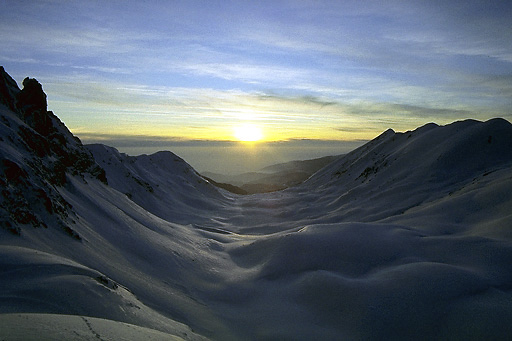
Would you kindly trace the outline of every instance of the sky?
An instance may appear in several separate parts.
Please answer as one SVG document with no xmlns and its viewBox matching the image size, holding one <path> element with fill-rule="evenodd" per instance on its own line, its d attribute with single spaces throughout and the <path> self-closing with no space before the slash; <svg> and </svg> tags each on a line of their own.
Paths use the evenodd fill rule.
<svg viewBox="0 0 512 341">
<path fill-rule="evenodd" d="M 141 1 L 5 0 L 0 3 L 0 64 L 20 85 L 27 75 L 40 81 L 48 97 L 48 106 L 83 143 L 102 142 L 132 155 L 167 149 L 178 154 L 200 171 L 235 173 L 278 162 L 346 153 L 389 128 L 399 131 L 411 130 L 430 122 L 445 124 L 468 118 L 484 120 L 499 116 L 512 121 L 512 2 L 506 1 L 211 1 Z M 242 142 L 244 134 L 261 139 L 255 142 Z"/>
</svg>

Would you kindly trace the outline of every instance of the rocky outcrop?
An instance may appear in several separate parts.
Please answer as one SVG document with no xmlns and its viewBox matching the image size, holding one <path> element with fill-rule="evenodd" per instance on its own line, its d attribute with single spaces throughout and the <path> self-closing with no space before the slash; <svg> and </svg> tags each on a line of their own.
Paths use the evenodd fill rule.
<svg viewBox="0 0 512 341">
<path fill-rule="evenodd" d="M 33 79 L 26 77 L 23 82 L 23 89 L 16 95 L 16 104 L 17 108 L 22 115 L 23 120 L 37 132 L 44 136 L 48 136 L 53 129 L 52 122 L 47 110 L 47 97 L 42 88 L 41 84 L 35 79 Z"/>
<path fill-rule="evenodd" d="M 7 108 L 0 111 L 0 227 L 20 235 L 22 226 L 45 227 L 52 225 L 60 226 L 67 234 L 79 239 L 70 226 L 71 205 L 59 194 L 59 187 L 66 186 L 69 176 L 79 177 L 86 181 L 91 177 L 106 183 L 105 171 L 95 162 L 91 154 L 52 112 L 47 110 L 47 96 L 38 80 L 26 77 L 23 83 L 23 89 L 19 89 L 15 81 L 0 66 L 0 103 Z"/>
<path fill-rule="evenodd" d="M 18 127 L 17 135 L 22 139 L 24 148 L 28 151 L 33 153 L 40 158 L 45 158 L 49 173 L 55 174 L 51 177 L 55 184 L 61 185 L 65 184 L 65 174 L 78 175 L 90 174 L 106 183 L 105 172 L 97 165 L 89 151 L 84 148 L 80 140 L 74 136 L 53 112 L 47 110 L 47 97 L 41 85 L 36 79 L 24 78 L 22 91 L 18 88 L 14 80 L 0 66 L 0 102 L 6 104 L 25 124 Z"/>
</svg>

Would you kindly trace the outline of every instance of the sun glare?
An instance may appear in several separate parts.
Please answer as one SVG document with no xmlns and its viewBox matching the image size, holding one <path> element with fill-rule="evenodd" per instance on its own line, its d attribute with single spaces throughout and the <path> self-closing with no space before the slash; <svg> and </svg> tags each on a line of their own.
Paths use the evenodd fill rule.
<svg viewBox="0 0 512 341">
<path fill-rule="evenodd" d="M 238 141 L 247 142 L 253 142 L 261 140 L 263 137 L 262 129 L 255 125 L 250 124 L 246 124 L 244 125 L 236 126 L 233 128 L 234 132 L 234 136 Z"/>
</svg>

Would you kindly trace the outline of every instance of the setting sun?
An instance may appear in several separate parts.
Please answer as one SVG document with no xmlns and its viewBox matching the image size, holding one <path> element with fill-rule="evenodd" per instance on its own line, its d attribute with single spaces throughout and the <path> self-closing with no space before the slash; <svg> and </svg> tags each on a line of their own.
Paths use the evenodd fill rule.
<svg viewBox="0 0 512 341">
<path fill-rule="evenodd" d="M 234 134 L 234 136 L 237 140 L 245 142 L 253 142 L 261 140 L 263 137 L 262 129 L 255 125 L 250 124 L 246 124 L 244 125 L 236 126 L 233 128 Z"/>
</svg>

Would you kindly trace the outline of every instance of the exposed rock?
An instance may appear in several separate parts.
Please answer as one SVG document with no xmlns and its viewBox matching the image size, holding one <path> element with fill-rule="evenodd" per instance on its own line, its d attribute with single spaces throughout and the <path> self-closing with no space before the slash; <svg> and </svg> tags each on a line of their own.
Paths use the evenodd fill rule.
<svg viewBox="0 0 512 341">
<path fill-rule="evenodd" d="M 16 97 L 17 101 L 17 108 L 24 113 L 24 117 L 26 121 L 31 119 L 31 115 L 33 115 L 40 112 L 41 118 L 45 117 L 42 114 L 46 114 L 47 110 L 47 97 L 42 88 L 42 85 L 35 79 L 34 79 L 28 77 L 23 80 L 23 89 L 18 93 Z M 38 124 L 41 122 L 33 122 Z M 36 120 L 35 116 L 33 119 Z"/>
<path fill-rule="evenodd" d="M 20 91 L 15 81 L 11 78 L 9 74 L 7 74 L 2 66 L 0 66 L 0 102 L 6 105 L 10 110 L 17 111 L 16 104 L 16 96 Z"/>
<path fill-rule="evenodd" d="M 0 103 L 7 107 L 10 111 L 2 110 L 0 122 L 1 129 L 0 144 L 0 184 L 2 188 L 0 195 L 0 227 L 20 235 L 22 226 L 47 227 L 51 225 L 61 228 L 65 233 L 76 239 L 81 239 L 69 225 L 68 218 L 73 215 L 70 204 L 60 195 L 58 187 L 67 185 L 69 176 L 79 177 L 86 181 L 90 176 L 106 183 L 105 171 L 95 162 L 91 154 L 82 144 L 51 111 L 47 111 L 47 98 L 40 83 L 36 80 L 28 77 L 23 81 L 23 89 L 19 90 L 14 80 L 0 66 Z"/>
</svg>

